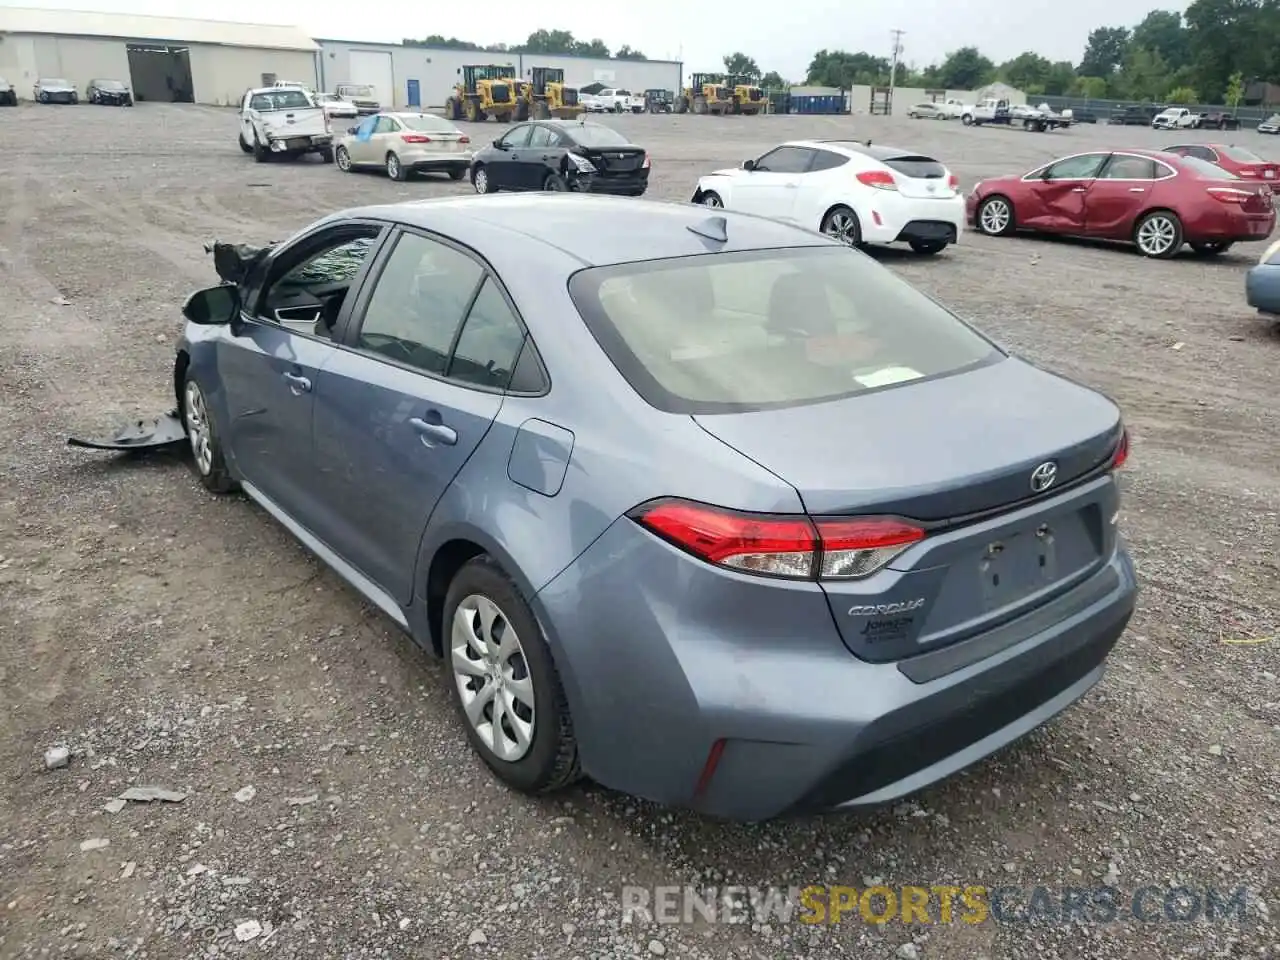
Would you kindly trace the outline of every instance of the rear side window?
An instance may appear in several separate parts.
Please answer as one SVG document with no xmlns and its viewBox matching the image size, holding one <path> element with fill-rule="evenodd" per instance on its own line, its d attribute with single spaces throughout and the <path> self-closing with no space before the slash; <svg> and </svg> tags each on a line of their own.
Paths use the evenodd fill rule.
<svg viewBox="0 0 1280 960">
<path fill-rule="evenodd" d="M 1147 180 L 1154 179 L 1157 175 L 1157 168 L 1154 160 L 1133 155 L 1118 155 L 1113 155 L 1101 173 L 1101 179 L 1138 180 Z"/>
<path fill-rule="evenodd" d="M 523 329 L 492 279 L 486 279 L 468 315 L 450 361 L 447 374 L 451 379 L 480 386 L 503 389 L 508 386 L 525 337 Z"/>
<path fill-rule="evenodd" d="M 946 176 L 946 170 L 942 164 L 931 158 L 920 156 L 902 156 L 898 157 L 881 159 L 881 162 L 902 176 L 915 179 L 938 179 Z"/>
<path fill-rule="evenodd" d="M 1251 164 L 1266 163 L 1263 159 L 1248 149 L 1238 146 L 1232 145 L 1223 148 L 1222 152 L 1231 159 L 1239 163 Z"/>
<path fill-rule="evenodd" d="M 596 339 L 631 386 L 654 408 L 681 414 L 753 411 L 833 400 L 874 389 L 966 370 L 1003 356 L 989 341 L 882 265 L 851 249 L 823 246 L 680 258 L 585 269 L 570 279 L 570 293 Z"/>
<path fill-rule="evenodd" d="M 815 155 L 810 172 L 816 172 L 838 168 L 848 163 L 849 158 L 833 152 L 825 150 L 817 150 Z"/>
<path fill-rule="evenodd" d="M 1238 180 L 1236 176 L 1218 165 L 1192 156 L 1185 156 L 1180 159 L 1181 165 L 1192 175 L 1202 179 L 1215 179 Z"/>
</svg>

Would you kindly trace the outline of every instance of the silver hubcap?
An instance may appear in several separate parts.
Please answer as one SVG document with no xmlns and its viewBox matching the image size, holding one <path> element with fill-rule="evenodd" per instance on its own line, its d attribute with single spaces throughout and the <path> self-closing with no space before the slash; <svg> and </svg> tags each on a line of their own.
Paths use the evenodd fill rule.
<svg viewBox="0 0 1280 960">
<path fill-rule="evenodd" d="M 1137 241 L 1139 248 L 1145 253 L 1155 255 L 1167 252 L 1173 245 L 1176 234 L 1175 224 L 1167 217 L 1157 216 L 1149 219 L 1143 223 L 1139 229 Z"/>
<path fill-rule="evenodd" d="M 851 244 L 855 241 L 857 234 L 856 222 L 850 214 L 843 212 L 836 212 L 829 217 L 824 232 L 829 236 Z"/>
<path fill-rule="evenodd" d="M 388 157 L 386 162 L 388 174 L 393 178 L 398 176 L 400 165 L 398 159 L 393 155 Z"/>
<path fill-rule="evenodd" d="M 483 193 L 487 191 L 487 172 L 483 169 L 477 169 L 473 176 L 473 181 L 475 189 L 477 193 Z"/>
<path fill-rule="evenodd" d="M 456 608 L 451 631 L 451 665 L 467 719 L 481 740 L 499 760 L 515 762 L 525 756 L 531 746 L 535 727 L 534 693 L 532 680 L 516 630 L 495 603 L 482 595 L 470 595 Z"/>
<path fill-rule="evenodd" d="M 188 436 L 196 466 L 202 476 L 206 476 L 211 472 L 213 460 L 213 451 L 206 407 L 202 391 L 193 380 L 187 383 L 184 394 L 185 417 Z"/>
<path fill-rule="evenodd" d="M 988 202 L 983 208 L 980 220 L 984 232 L 991 233 L 999 233 L 1007 228 L 1010 216 L 1008 205 L 999 199 Z"/>
<path fill-rule="evenodd" d="M 719 197 L 715 195 L 709 195 L 704 198 L 703 203 L 705 205 L 712 208 L 722 208 L 722 203 Z"/>
<path fill-rule="evenodd" d="M 342 170 L 347 172 L 350 168 L 350 159 L 346 149 L 339 149 L 336 156 L 338 167 Z"/>
</svg>

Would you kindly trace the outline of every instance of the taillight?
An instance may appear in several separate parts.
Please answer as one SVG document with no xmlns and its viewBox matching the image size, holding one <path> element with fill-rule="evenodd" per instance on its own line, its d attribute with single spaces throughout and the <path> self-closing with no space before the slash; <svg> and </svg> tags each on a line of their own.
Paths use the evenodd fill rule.
<svg viewBox="0 0 1280 960">
<path fill-rule="evenodd" d="M 951 174 L 948 181 L 949 187 L 954 191 L 958 191 L 960 184 L 958 176 Z"/>
<path fill-rule="evenodd" d="M 1237 172 L 1240 177 L 1257 177 L 1258 173 L 1253 167 L 1241 167 Z"/>
<path fill-rule="evenodd" d="M 464 144 L 469 144 L 471 141 L 469 137 L 464 135 L 459 138 L 458 142 Z"/>
<path fill-rule="evenodd" d="M 642 169 L 650 169 L 651 165 L 650 157 L 646 154 L 643 161 L 642 165 Z"/>
<path fill-rule="evenodd" d="M 803 516 L 745 513 L 677 499 L 662 499 L 639 506 L 628 514 L 637 523 L 676 546 L 709 563 L 747 573 L 797 580 L 856 579 L 877 572 L 910 545 L 923 539 L 926 531 L 910 522 L 890 517 L 818 518 Z"/>
<path fill-rule="evenodd" d="M 1130 441 L 1127 429 L 1122 427 L 1121 435 L 1113 454 L 1110 469 L 1115 470 L 1123 467 L 1129 457 L 1130 447 Z"/>
<path fill-rule="evenodd" d="M 886 171 L 878 170 L 860 172 L 856 174 L 857 180 L 863 184 L 877 189 L 894 191 L 898 191 L 898 184 L 892 174 Z"/>
<path fill-rule="evenodd" d="M 1224 203 L 1245 204 L 1256 195 L 1254 192 L 1227 187 L 1208 187 L 1207 191 L 1209 195 Z"/>
<path fill-rule="evenodd" d="M 406 133 L 401 136 L 402 141 L 406 143 L 412 143 L 419 144 L 432 142 L 430 137 L 422 134 L 410 133 Z"/>
</svg>

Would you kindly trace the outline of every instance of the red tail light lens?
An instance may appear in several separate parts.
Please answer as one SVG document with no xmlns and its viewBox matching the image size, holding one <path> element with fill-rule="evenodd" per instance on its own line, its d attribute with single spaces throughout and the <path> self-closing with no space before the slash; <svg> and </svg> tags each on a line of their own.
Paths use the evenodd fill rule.
<svg viewBox="0 0 1280 960">
<path fill-rule="evenodd" d="M 857 172 L 856 179 L 863 184 L 877 189 L 897 191 L 898 187 L 896 180 L 890 172 L 879 170 Z"/>
<path fill-rule="evenodd" d="M 922 528 L 897 518 L 870 517 L 815 519 L 802 516 L 745 513 L 677 499 L 663 499 L 643 505 L 630 512 L 629 517 L 656 535 L 704 561 L 746 573 L 797 580 L 861 578 L 876 572 L 926 534 Z"/>
<path fill-rule="evenodd" d="M 1112 457 L 1111 468 L 1113 470 L 1119 469 L 1124 466 L 1129 456 L 1130 448 L 1130 440 L 1127 428 L 1122 428 L 1121 436 Z"/>
<path fill-rule="evenodd" d="M 955 191 L 958 191 L 960 186 L 959 180 L 957 176 L 953 174 L 951 174 L 948 181 L 950 188 Z"/>
<path fill-rule="evenodd" d="M 471 141 L 469 137 L 464 135 L 460 137 L 458 142 L 464 144 L 469 144 Z"/>
<path fill-rule="evenodd" d="M 430 137 L 422 134 L 406 133 L 401 136 L 402 142 L 417 144 L 428 143 L 432 142 Z"/>
<path fill-rule="evenodd" d="M 1243 204 L 1257 195 L 1252 191 L 1228 187 L 1209 187 L 1206 192 L 1214 198 L 1224 203 Z"/>
</svg>

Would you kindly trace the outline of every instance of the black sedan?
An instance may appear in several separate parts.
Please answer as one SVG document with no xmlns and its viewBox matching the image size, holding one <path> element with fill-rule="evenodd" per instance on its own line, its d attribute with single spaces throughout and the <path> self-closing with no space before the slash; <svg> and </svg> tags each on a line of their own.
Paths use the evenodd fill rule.
<svg viewBox="0 0 1280 960">
<path fill-rule="evenodd" d="M 128 86 L 121 81 L 112 79 L 92 79 L 89 84 L 86 92 L 88 101 L 93 104 L 125 106 L 133 106 L 133 99 Z"/>
<path fill-rule="evenodd" d="M 553 119 L 519 124 L 476 153 L 471 165 L 471 181 L 477 193 L 491 193 L 501 190 L 574 191 L 639 196 L 646 192 L 651 163 L 646 152 L 609 127 L 580 120 L 559 120 Z"/>
</svg>

